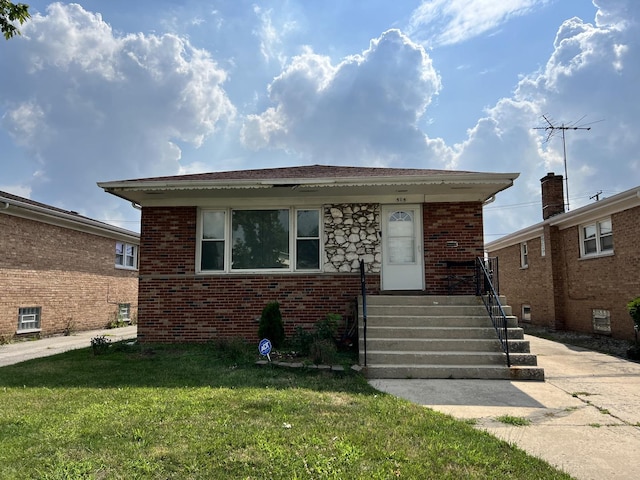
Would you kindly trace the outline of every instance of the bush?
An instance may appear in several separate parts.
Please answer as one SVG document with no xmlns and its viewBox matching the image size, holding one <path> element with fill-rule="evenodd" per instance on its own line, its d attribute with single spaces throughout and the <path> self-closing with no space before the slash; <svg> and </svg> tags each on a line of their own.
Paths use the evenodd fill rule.
<svg viewBox="0 0 640 480">
<path fill-rule="evenodd" d="M 640 297 L 638 297 L 633 300 L 627 304 L 627 308 L 630 315 L 635 324 L 636 330 L 640 329 Z"/>
<path fill-rule="evenodd" d="M 93 350 L 94 355 L 104 354 L 109 348 L 111 341 L 110 339 L 103 335 L 102 335 L 91 338 L 91 346 Z"/>
<path fill-rule="evenodd" d="M 263 310 L 260 320 L 258 334 L 260 338 L 268 338 L 271 342 L 273 348 L 280 348 L 284 342 L 285 336 L 283 321 L 278 302 L 274 301 L 267 304 Z"/>
<path fill-rule="evenodd" d="M 337 348 L 335 342 L 329 339 L 315 339 L 311 344 L 309 354 L 314 364 L 319 365 L 317 364 L 331 365 L 336 361 L 337 355 Z"/>
</svg>

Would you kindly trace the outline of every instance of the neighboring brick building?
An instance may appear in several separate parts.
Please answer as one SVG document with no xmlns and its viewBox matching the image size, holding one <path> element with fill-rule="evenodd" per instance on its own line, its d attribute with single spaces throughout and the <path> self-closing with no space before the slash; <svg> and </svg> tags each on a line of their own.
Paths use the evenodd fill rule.
<svg viewBox="0 0 640 480">
<path fill-rule="evenodd" d="M 0 263 L 0 336 L 6 340 L 16 337 L 63 334 L 74 331 L 103 328 L 116 319 L 135 319 L 137 314 L 137 271 L 139 235 L 74 213 L 0 191 L 0 249 L 3 253 Z"/>
<path fill-rule="evenodd" d="M 309 328 L 328 313 L 350 314 L 360 288 L 359 260 L 364 260 L 369 293 L 409 291 L 422 294 L 474 294 L 473 282 L 457 283 L 452 293 L 449 277 L 469 278 L 468 263 L 483 255 L 483 202 L 512 185 L 517 174 L 458 172 L 418 169 L 312 166 L 213 173 L 99 183 L 104 190 L 142 206 L 138 333 L 140 341 L 206 341 L 218 337 L 240 337 L 257 340 L 257 320 L 268 301 L 279 301 L 288 335 L 299 325 Z"/>
<path fill-rule="evenodd" d="M 640 294 L 640 251 L 637 246 L 640 235 L 640 187 L 635 188 L 566 213 L 564 211 L 563 177 L 550 173 L 542 179 L 543 222 L 519 231 L 487 244 L 486 249 L 489 256 L 498 257 L 501 293 L 506 295 L 509 303 L 520 316 L 521 321 L 551 329 L 603 334 L 622 339 L 634 339 L 633 325 L 625 305 Z"/>
</svg>

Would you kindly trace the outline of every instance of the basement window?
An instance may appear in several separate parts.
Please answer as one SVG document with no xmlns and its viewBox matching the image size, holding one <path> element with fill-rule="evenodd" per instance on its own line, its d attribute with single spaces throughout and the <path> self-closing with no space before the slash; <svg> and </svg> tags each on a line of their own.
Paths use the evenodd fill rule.
<svg viewBox="0 0 640 480">
<path fill-rule="evenodd" d="M 531 306 L 527 304 L 523 304 L 525 305 L 522 305 L 521 316 L 521 321 L 526 322 L 530 322 L 531 320 Z"/>
<path fill-rule="evenodd" d="M 592 309 L 592 317 L 593 329 L 594 333 L 609 335 L 611 334 L 611 324 L 610 311 L 603 309 Z"/>
<path fill-rule="evenodd" d="M 41 307 L 25 307 L 23 308 L 19 308 L 18 317 L 18 322 L 17 333 L 26 333 L 37 332 L 41 330 L 40 324 L 41 316 Z"/>
</svg>

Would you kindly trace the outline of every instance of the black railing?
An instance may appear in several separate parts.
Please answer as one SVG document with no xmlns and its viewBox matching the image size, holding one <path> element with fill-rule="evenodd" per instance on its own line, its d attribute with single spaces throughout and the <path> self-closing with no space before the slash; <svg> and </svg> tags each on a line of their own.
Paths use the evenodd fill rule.
<svg viewBox="0 0 640 480">
<path fill-rule="evenodd" d="M 360 272 L 360 282 L 361 286 L 362 306 L 363 330 L 364 357 L 364 366 L 367 367 L 367 301 L 366 284 L 365 265 L 364 260 L 361 259 L 359 262 Z"/>
<path fill-rule="evenodd" d="M 482 298 L 502 346 L 503 350 L 506 354 L 507 366 L 511 367 L 508 338 L 508 327 L 506 315 L 500 301 L 498 291 L 494 285 L 493 280 L 498 278 L 497 271 L 497 258 L 477 258 L 476 265 L 476 293 Z"/>
</svg>

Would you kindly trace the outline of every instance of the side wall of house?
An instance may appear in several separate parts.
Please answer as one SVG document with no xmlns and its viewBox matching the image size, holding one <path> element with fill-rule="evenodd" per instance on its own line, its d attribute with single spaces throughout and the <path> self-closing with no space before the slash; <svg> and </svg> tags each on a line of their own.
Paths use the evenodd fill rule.
<svg viewBox="0 0 640 480">
<path fill-rule="evenodd" d="M 542 258 L 539 253 L 539 239 L 528 241 L 529 251 L 529 267 L 525 269 L 520 268 L 520 245 L 514 245 L 488 253 L 499 258 L 501 293 L 505 294 L 508 302 L 518 316 L 522 304 L 529 304 L 531 308 L 531 320 L 533 324 L 554 329 L 590 333 L 594 333 L 593 310 L 609 311 L 612 337 L 633 340 L 634 336 L 633 325 L 625 305 L 640 294 L 638 275 L 640 268 L 640 252 L 636 246 L 640 231 L 637 220 L 640 216 L 640 206 L 612 215 L 614 254 L 580 259 L 579 225 L 561 230 L 556 227 L 545 226 L 546 256 Z"/>
<path fill-rule="evenodd" d="M 639 274 L 640 270 L 640 251 L 637 246 L 637 241 L 640 235 L 640 227 L 638 223 L 640 216 L 640 206 L 611 215 L 612 222 L 614 249 L 614 255 L 583 259 L 579 259 L 579 233 L 578 226 L 559 231 L 567 258 L 566 264 L 565 329 L 582 332 L 593 332 L 593 310 L 602 310 L 610 312 L 611 336 L 618 338 L 634 339 L 633 324 L 625 305 L 640 294 Z"/>
<path fill-rule="evenodd" d="M 498 268 L 500 293 L 506 297 L 506 301 L 520 321 L 525 321 L 522 317 L 523 306 L 530 307 L 531 318 L 530 323 L 537 326 L 553 328 L 556 319 L 554 299 L 554 284 L 552 276 L 552 253 L 550 247 L 549 231 L 545 231 L 545 255 L 542 257 L 542 244 L 541 237 L 535 237 L 527 240 L 528 256 L 528 267 L 521 267 L 521 245 L 517 244 L 495 251 L 488 252 L 489 257 L 498 257 Z"/>
<path fill-rule="evenodd" d="M 136 314 L 138 284 L 136 271 L 121 270 L 115 269 L 115 240 L 0 213 L 0 250 L 4 253 L 0 266 L 0 335 L 9 339 L 16 334 L 19 308 L 41 307 L 40 334 L 44 336 L 63 333 L 68 329 L 76 331 L 103 328 L 117 316 L 118 303 L 129 303 L 132 308 L 131 315 Z"/>
</svg>

